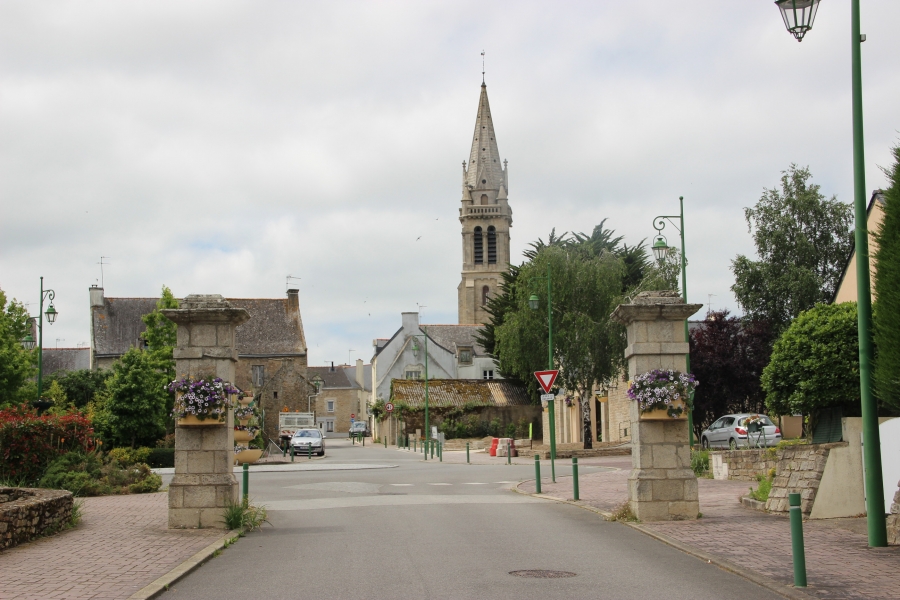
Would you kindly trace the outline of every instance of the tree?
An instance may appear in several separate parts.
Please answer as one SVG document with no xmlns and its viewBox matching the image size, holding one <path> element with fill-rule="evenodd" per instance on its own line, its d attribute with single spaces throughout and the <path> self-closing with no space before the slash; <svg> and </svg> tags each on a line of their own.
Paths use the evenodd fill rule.
<svg viewBox="0 0 900 600">
<path fill-rule="evenodd" d="M 23 388 L 28 381 L 36 373 L 36 351 L 26 351 L 21 345 L 21 341 L 28 332 L 28 315 L 24 306 L 15 300 L 8 302 L 5 293 L 0 289 L 0 406 L 12 405 L 21 401 L 34 400 L 34 397 L 28 398 L 23 397 Z"/>
<path fill-rule="evenodd" d="M 773 416 L 801 413 L 814 418 L 821 409 L 844 406 L 846 416 L 859 416 L 860 409 L 859 365 L 856 303 L 849 302 L 836 305 L 821 304 L 800 314 L 775 343 L 769 364 L 764 368 L 761 384 L 766 396 L 766 405 Z"/>
<path fill-rule="evenodd" d="M 168 377 L 158 369 L 157 361 L 148 353 L 132 347 L 114 364 L 112 377 L 108 380 L 104 397 L 99 401 L 95 416 L 96 424 L 106 440 L 116 446 L 134 446 L 145 443 L 151 443 L 164 435 L 169 395 L 164 388 L 169 381 Z"/>
<path fill-rule="evenodd" d="M 145 331 L 141 334 L 142 339 L 146 341 L 146 352 L 149 360 L 164 376 L 167 382 L 174 380 L 176 375 L 173 354 L 174 347 L 177 342 L 177 325 L 162 314 L 161 309 L 178 309 L 178 302 L 168 287 L 163 285 L 160 298 L 157 302 L 156 307 L 152 312 L 142 316 L 142 320 L 146 327 Z M 174 405 L 174 397 L 167 395 L 166 414 L 170 415 Z M 168 431 L 174 432 L 174 420 L 167 416 L 166 427 Z"/>
<path fill-rule="evenodd" d="M 515 290 L 508 299 L 514 309 L 505 313 L 503 323 L 494 329 L 495 350 L 501 358 L 503 373 L 510 372 L 529 384 L 536 395 L 536 381 L 530 374 L 548 367 L 548 335 L 546 277 L 549 268 L 552 285 L 553 319 L 553 362 L 560 370 L 559 383 L 580 396 L 583 414 L 586 410 L 587 434 L 584 442 L 590 448 L 590 403 L 593 384 L 607 382 L 615 378 L 623 363 L 624 337 L 621 326 L 610 321 L 609 317 L 619 299 L 624 268 L 621 260 L 607 251 L 595 257 L 587 247 L 572 246 L 567 248 L 547 247 L 540 250 L 532 261 L 519 269 Z M 536 311 L 529 307 L 529 298 L 534 293 L 540 297 L 540 305 Z"/>
<path fill-rule="evenodd" d="M 878 249 L 875 254 L 876 263 L 875 282 L 875 298 L 874 341 L 877 348 L 874 375 L 876 391 L 880 401 L 895 410 L 900 409 L 900 144 L 892 149 L 895 161 L 892 169 L 885 171 L 891 184 L 884 193 L 884 219 L 877 235 Z"/>
<path fill-rule="evenodd" d="M 710 424 L 723 414 L 745 412 L 762 412 L 766 398 L 760 384 L 760 377 L 769 360 L 772 337 L 771 328 L 765 323 L 738 319 L 724 310 L 709 312 L 705 320 L 690 330 L 690 348 L 691 370 L 700 383 L 694 394 L 693 423 L 697 437 Z"/>
<path fill-rule="evenodd" d="M 836 196 L 826 200 L 818 185 L 809 183 L 811 176 L 809 169 L 792 164 L 782 175 L 780 189 L 766 189 L 755 207 L 745 209 L 745 218 L 751 231 L 759 260 L 754 261 L 740 254 L 731 263 L 736 282 L 731 288 L 744 312 L 751 320 L 769 322 L 779 333 L 803 311 L 810 309 L 818 303 L 831 301 L 851 247 L 852 207 L 837 201 Z"/>
<path fill-rule="evenodd" d="M 83 370 L 68 371 L 58 377 L 53 376 L 58 382 L 69 402 L 79 409 L 84 409 L 91 402 L 105 389 L 106 382 L 113 372 L 109 370 L 101 370 L 81 369 Z"/>
</svg>

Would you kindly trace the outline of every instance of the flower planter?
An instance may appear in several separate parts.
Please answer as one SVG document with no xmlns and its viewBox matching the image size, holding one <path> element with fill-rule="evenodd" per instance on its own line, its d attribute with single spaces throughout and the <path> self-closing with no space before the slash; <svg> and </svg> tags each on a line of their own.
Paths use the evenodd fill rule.
<svg viewBox="0 0 900 600">
<path fill-rule="evenodd" d="M 238 400 L 238 403 L 242 406 L 247 406 L 253 402 L 253 396 L 245 396 L 245 397 Z"/>
<path fill-rule="evenodd" d="M 251 432 L 242 430 L 234 430 L 234 442 L 248 442 L 253 440 L 255 436 Z"/>
<path fill-rule="evenodd" d="M 659 408 L 656 408 L 640 413 L 640 421 L 667 420 L 687 420 L 688 413 L 683 400 L 679 399 L 671 401 L 670 405 Z M 680 416 L 674 417 L 668 415 L 668 406 L 681 407 L 682 409 Z"/>
<path fill-rule="evenodd" d="M 243 426 L 247 426 L 250 420 L 251 420 L 249 417 L 245 419 L 238 419 L 238 422 Z"/>
<path fill-rule="evenodd" d="M 188 415 L 176 420 L 176 425 L 184 427 L 186 426 L 190 427 L 201 426 L 225 426 L 225 420 L 220 421 L 213 417 L 208 417 L 202 421 L 193 415 Z"/>
<path fill-rule="evenodd" d="M 262 455 L 263 450 L 259 449 L 248 449 L 237 453 L 234 456 L 235 465 L 236 464 L 240 465 L 246 463 L 251 464 L 257 462 Z"/>
</svg>

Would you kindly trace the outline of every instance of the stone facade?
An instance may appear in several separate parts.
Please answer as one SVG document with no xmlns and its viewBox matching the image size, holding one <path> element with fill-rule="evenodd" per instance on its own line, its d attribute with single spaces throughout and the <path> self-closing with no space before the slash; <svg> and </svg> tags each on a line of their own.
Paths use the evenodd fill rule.
<svg viewBox="0 0 900 600">
<path fill-rule="evenodd" d="M 238 485 L 233 473 L 233 413 L 229 410 L 227 422 L 222 424 L 188 427 L 177 425 L 175 443 L 175 473 L 169 487 L 169 528 L 224 528 L 224 508 L 238 501 Z M 235 347 L 235 328 L 251 317 L 246 309 L 234 307 L 220 295 L 189 295 L 179 305 L 179 309 L 168 309 L 161 312 L 177 325 L 177 340 L 173 355 L 176 361 L 176 376 L 197 379 L 219 378 L 230 383 L 234 383 L 237 354 Z"/>
<path fill-rule="evenodd" d="M 728 480 L 757 481 L 757 475 L 766 476 L 777 465 L 776 450 L 772 449 L 756 449 L 720 451 L 710 452 L 711 468 L 715 479 Z"/>
<path fill-rule="evenodd" d="M 508 172 L 505 161 L 501 162 L 487 95 L 486 85 L 482 84 L 478 110 L 468 165 L 464 161 L 462 173 L 462 193 L 459 217 L 462 228 L 463 259 L 461 281 L 458 287 L 459 324 L 484 324 L 490 320 L 485 307 L 486 299 L 501 292 L 502 276 L 510 262 L 510 229 L 512 225 L 512 212 L 508 202 Z"/>
<path fill-rule="evenodd" d="M 890 507 L 890 513 L 887 519 L 887 527 L 888 543 L 891 545 L 900 545 L 900 488 L 894 495 L 893 501 Z M 898 487 L 900 487 L 900 482 L 898 482 Z"/>
<path fill-rule="evenodd" d="M 772 512 L 789 512 L 788 493 L 801 492 L 801 510 L 804 515 L 809 515 L 812 510 L 831 449 L 846 447 L 846 442 L 824 444 L 802 445 L 779 450 L 775 476 L 766 506 L 766 510 Z"/>
<path fill-rule="evenodd" d="M 309 380 L 305 357 L 303 359 L 291 358 L 260 360 L 253 363 L 262 363 L 266 370 L 265 382 L 262 386 L 253 386 L 240 389 L 253 389 L 254 397 L 264 414 L 262 425 L 264 435 L 277 443 L 279 439 L 279 412 L 306 412 L 315 410 L 315 398 L 309 398 L 315 391 L 315 387 Z"/>
<path fill-rule="evenodd" d="M 0 551 L 56 531 L 65 525 L 71 517 L 74 503 L 72 493 L 64 490 L 33 489 L 27 488 L 8 488 L 0 488 Z"/>
<path fill-rule="evenodd" d="M 636 402 L 630 402 L 630 414 L 632 445 L 632 471 L 629 477 L 629 504 L 634 516 L 643 521 L 695 519 L 699 512 L 697 479 L 692 470 L 687 419 L 643 420 Z M 684 320 L 701 308 L 700 304 L 687 304 L 673 291 L 639 293 L 633 304 L 619 305 L 611 317 L 626 325 L 627 343 L 625 354 L 630 375 L 662 368 L 675 369 L 683 372 L 686 368 L 686 358 L 689 348 L 683 334 Z"/>
</svg>

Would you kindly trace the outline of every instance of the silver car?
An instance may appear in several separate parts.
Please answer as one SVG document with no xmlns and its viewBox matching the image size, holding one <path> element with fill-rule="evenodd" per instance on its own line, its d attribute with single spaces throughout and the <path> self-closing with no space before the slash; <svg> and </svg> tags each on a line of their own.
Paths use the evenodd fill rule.
<svg viewBox="0 0 900 600">
<path fill-rule="evenodd" d="M 782 440 L 781 430 L 765 415 L 750 413 L 726 415 L 717 420 L 701 433 L 701 445 L 704 449 L 713 448 L 727 448 L 731 449 L 774 446 Z"/>
<path fill-rule="evenodd" d="M 320 430 L 316 428 L 304 428 L 296 431 L 291 439 L 291 446 L 295 455 L 306 455 L 311 452 L 323 457 L 325 453 L 325 446 L 324 439 Z"/>
</svg>

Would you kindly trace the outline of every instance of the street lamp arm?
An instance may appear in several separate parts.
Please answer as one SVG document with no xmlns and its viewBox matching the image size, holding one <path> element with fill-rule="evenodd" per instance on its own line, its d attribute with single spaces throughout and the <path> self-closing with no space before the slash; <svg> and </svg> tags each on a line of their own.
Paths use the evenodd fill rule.
<svg viewBox="0 0 900 600">
<path fill-rule="evenodd" d="M 664 229 L 666 225 L 666 220 L 670 224 L 681 234 L 681 228 L 677 225 L 673 219 L 677 219 L 681 221 L 681 215 L 661 215 L 653 218 L 653 225 L 656 230 L 660 232 Z"/>
</svg>

